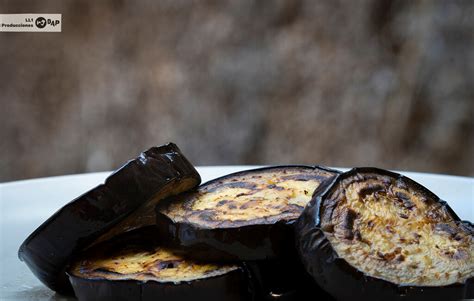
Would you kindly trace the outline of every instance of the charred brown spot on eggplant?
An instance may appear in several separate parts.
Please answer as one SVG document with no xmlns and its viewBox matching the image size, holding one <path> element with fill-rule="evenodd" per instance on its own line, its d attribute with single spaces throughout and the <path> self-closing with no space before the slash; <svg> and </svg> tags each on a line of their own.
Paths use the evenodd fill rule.
<svg viewBox="0 0 474 301">
<path fill-rule="evenodd" d="M 306 204 L 310 201 L 313 192 L 322 182 L 335 175 L 333 172 L 312 168 L 299 167 L 286 167 L 262 169 L 244 172 L 222 178 L 203 185 L 195 192 L 169 203 L 169 206 L 161 208 L 160 212 L 176 222 L 186 222 L 210 228 L 219 227 L 237 227 L 257 223 L 272 223 L 278 220 L 289 220 L 296 219 L 301 213 Z"/>
<path fill-rule="evenodd" d="M 447 285 L 458 282 L 463 282 L 474 275 L 474 252 L 473 233 L 463 228 L 453 217 L 450 211 L 436 199 L 428 198 L 412 185 L 399 185 L 405 180 L 383 175 L 373 175 L 357 174 L 341 181 L 322 205 L 322 211 L 330 209 L 332 213 L 332 219 L 321 219 L 322 228 L 332 227 L 334 231 L 326 232 L 327 237 L 337 253 L 349 263 L 366 274 L 398 284 L 424 286 L 434 286 Z M 354 232 L 371 244 L 363 243 L 361 239 L 355 239 Z"/>
</svg>

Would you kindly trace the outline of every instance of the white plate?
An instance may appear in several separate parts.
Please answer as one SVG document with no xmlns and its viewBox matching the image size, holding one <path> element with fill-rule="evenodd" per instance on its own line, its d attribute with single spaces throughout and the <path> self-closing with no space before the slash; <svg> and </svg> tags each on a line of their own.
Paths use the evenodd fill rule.
<svg viewBox="0 0 474 301">
<path fill-rule="evenodd" d="M 37 280 L 29 270 L 26 265 L 18 260 L 17 255 L 18 247 L 25 238 L 48 217 L 70 200 L 102 182 L 110 172 L 95 173 L 46 178 L 0 184 L 0 300 L 69 300 L 58 295 L 48 289 Z M 409 177 L 419 182 L 448 202 L 462 219 L 474 221 L 474 178 L 429 174 L 401 172 Z M 200 167 L 198 170 L 204 181 L 229 173 L 245 169 L 253 168 L 255 166 L 216 166 L 212 167 Z"/>
</svg>

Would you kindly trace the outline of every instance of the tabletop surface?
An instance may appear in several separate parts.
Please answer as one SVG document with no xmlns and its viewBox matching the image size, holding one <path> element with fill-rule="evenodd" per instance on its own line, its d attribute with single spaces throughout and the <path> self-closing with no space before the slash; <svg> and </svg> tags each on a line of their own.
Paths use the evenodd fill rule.
<svg viewBox="0 0 474 301">
<path fill-rule="evenodd" d="M 86 191 L 103 182 L 110 172 L 95 173 L 63 176 L 20 181 L 0 184 L 0 300 L 70 300 L 51 291 L 39 282 L 28 269 L 26 265 L 17 258 L 18 247 L 29 234 L 52 214 L 69 201 Z M 465 220 L 474 221 L 474 178 L 421 173 L 403 172 L 402 173 L 425 186 L 447 202 L 461 218 Z M 251 168 L 256 166 L 209 166 L 197 168 L 204 182 L 213 178 L 233 172 Z"/>
</svg>

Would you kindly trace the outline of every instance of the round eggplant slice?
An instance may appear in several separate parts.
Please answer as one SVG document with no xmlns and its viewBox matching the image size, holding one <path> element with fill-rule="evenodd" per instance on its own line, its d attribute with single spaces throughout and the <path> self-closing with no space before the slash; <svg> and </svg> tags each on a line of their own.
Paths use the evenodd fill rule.
<svg viewBox="0 0 474 301">
<path fill-rule="evenodd" d="M 185 300 L 248 300 L 249 296 L 246 274 L 242 268 L 237 265 L 229 265 L 205 263 L 188 260 L 177 254 L 172 250 L 158 245 L 151 237 L 153 237 L 154 227 L 146 227 L 145 231 L 140 229 L 99 244 L 88 250 L 73 262 L 68 270 L 68 274 L 78 300 L 135 300 L 139 301 L 150 300 L 174 301 Z"/>
<path fill-rule="evenodd" d="M 177 146 L 171 143 L 163 146 L 150 148 L 135 159 L 130 161 L 107 178 L 104 183 L 94 188 L 67 204 L 36 229 L 22 244 L 18 253 L 19 258 L 26 263 L 35 276 L 51 289 L 64 294 L 72 292 L 70 284 L 64 272 L 66 264 L 75 253 L 98 239 L 103 240 L 119 233 L 149 224 L 155 224 L 155 214 L 154 209 L 158 201 L 169 196 L 191 189 L 198 185 L 200 181 L 200 176 L 194 168 L 182 154 Z"/>
<path fill-rule="evenodd" d="M 470 222 L 462 222 L 448 205 L 427 189 L 410 179 L 395 173 L 375 168 L 355 168 L 340 175 L 330 183 L 320 187 L 298 220 L 295 227 L 299 254 L 307 270 L 321 287 L 339 300 L 455 300 L 474 297 L 473 279 L 474 275 L 474 229 Z"/>
<path fill-rule="evenodd" d="M 162 231 L 161 236 L 171 238 L 171 244 L 183 250 L 190 256 L 196 259 L 215 261 L 252 260 L 262 260 L 282 257 L 290 253 L 295 254 L 292 224 L 299 216 L 310 199 L 313 192 L 320 184 L 333 178 L 338 172 L 326 168 L 305 166 L 275 166 L 238 172 L 213 180 L 202 185 L 195 191 L 183 194 L 169 199 L 157 205 L 157 225 Z"/>
</svg>

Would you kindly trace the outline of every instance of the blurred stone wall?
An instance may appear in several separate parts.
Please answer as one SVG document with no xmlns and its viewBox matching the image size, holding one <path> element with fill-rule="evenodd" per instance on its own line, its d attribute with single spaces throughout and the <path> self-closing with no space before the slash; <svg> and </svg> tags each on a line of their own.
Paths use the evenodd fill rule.
<svg viewBox="0 0 474 301">
<path fill-rule="evenodd" d="M 5 181 L 27 178 L 113 169 L 151 145 L 175 141 L 195 165 L 303 163 L 337 166 L 376 166 L 392 169 L 474 175 L 474 17 L 474 1 L 186 1 L 90 1 L 52 0 L 32 1 L 0 0 L 0 13 L 63 13 L 62 33 L 0 33 L 0 103 L 1 107 L 0 140 L 0 180 Z"/>
</svg>

